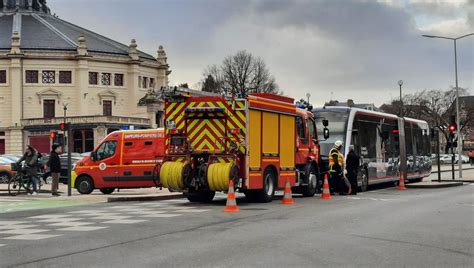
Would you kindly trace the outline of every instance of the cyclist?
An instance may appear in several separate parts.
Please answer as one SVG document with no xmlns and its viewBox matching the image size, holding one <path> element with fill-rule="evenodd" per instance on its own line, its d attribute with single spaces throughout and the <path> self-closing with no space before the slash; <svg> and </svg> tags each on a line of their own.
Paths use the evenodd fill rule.
<svg viewBox="0 0 474 268">
<path fill-rule="evenodd" d="M 26 164 L 26 174 L 30 177 L 33 189 L 32 195 L 37 195 L 37 185 L 38 177 L 37 179 L 38 167 L 38 152 L 32 146 L 28 145 L 26 149 L 25 154 L 16 162 L 19 166 L 23 160 Z"/>
</svg>

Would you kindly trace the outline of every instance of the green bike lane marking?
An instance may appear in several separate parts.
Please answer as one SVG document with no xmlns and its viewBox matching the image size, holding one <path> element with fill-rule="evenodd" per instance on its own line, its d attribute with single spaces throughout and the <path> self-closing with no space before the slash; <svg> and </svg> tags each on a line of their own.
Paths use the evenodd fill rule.
<svg viewBox="0 0 474 268">
<path fill-rule="evenodd" d="M 0 213 L 4 213 L 21 211 L 43 209 L 65 207 L 69 207 L 95 203 L 90 201 L 72 200 L 55 200 L 47 199 L 43 200 L 37 199 L 31 200 L 14 200 L 8 201 L 0 200 Z"/>
</svg>

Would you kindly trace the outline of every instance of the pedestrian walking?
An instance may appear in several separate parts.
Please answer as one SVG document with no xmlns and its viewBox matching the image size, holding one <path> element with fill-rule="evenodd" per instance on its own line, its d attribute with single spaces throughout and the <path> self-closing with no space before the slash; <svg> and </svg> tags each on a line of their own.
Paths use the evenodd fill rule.
<svg viewBox="0 0 474 268">
<path fill-rule="evenodd" d="M 341 152 L 343 146 L 343 142 L 338 140 L 335 143 L 329 154 L 329 169 L 330 179 L 329 183 L 331 192 L 335 194 L 335 193 L 346 194 L 351 192 L 351 187 L 344 175 L 344 158 Z"/>
<path fill-rule="evenodd" d="M 52 146 L 52 150 L 47 164 L 51 173 L 52 179 L 51 191 L 53 196 L 61 196 L 58 192 L 59 179 L 61 168 L 60 159 L 59 154 L 62 153 L 62 147 L 59 145 L 55 144 L 53 145 Z"/>
<path fill-rule="evenodd" d="M 350 183 L 352 192 L 350 193 L 353 195 L 357 195 L 358 188 L 357 179 L 357 175 L 359 170 L 360 162 L 360 158 L 356 153 L 354 147 L 354 145 L 350 145 L 348 154 L 346 160 L 346 166 L 347 176 Z"/>
<path fill-rule="evenodd" d="M 33 190 L 32 195 L 37 195 L 37 188 L 38 180 L 37 176 L 38 170 L 38 162 L 39 154 L 36 149 L 35 150 L 32 146 L 28 145 L 24 154 L 17 162 L 17 165 L 20 166 L 21 162 L 25 161 L 26 165 L 26 174 L 30 177 L 32 185 Z"/>
</svg>

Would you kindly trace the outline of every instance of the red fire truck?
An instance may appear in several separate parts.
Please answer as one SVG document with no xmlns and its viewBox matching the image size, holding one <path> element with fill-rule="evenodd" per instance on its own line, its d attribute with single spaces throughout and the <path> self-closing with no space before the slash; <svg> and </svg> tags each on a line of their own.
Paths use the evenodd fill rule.
<svg viewBox="0 0 474 268">
<path fill-rule="evenodd" d="M 159 182 L 163 187 L 184 192 L 190 201 L 207 202 L 212 200 L 216 191 L 227 191 L 231 179 L 239 192 L 244 192 L 247 198 L 261 202 L 271 202 L 276 189 L 282 189 L 288 179 L 294 191 L 312 197 L 317 191 L 320 179 L 319 168 L 320 157 L 318 139 L 315 122 L 312 113 L 304 109 L 297 108 L 293 99 L 270 94 L 250 94 L 246 99 L 227 99 L 223 97 L 190 97 L 167 101 L 165 106 L 166 136 L 166 149 L 163 163 L 159 164 Z M 325 136 L 330 134 L 325 128 Z"/>
</svg>

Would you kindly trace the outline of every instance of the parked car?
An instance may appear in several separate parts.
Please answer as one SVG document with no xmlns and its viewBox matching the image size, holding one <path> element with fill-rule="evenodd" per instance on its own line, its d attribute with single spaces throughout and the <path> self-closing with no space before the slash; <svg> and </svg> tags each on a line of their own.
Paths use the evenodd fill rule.
<svg viewBox="0 0 474 268">
<path fill-rule="evenodd" d="M 23 156 L 14 155 L 10 155 L 4 154 L 6 155 L 0 155 L 0 157 L 9 159 L 15 162 L 16 162 Z"/>
<path fill-rule="evenodd" d="M 68 177 L 67 174 L 68 169 L 67 166 L 67 154 L 61 154 L 60 157 L 61 169 L 59 181 L 64 184 L 67 184 Z M 77 161 L 81 160 L 83 158 L 81 157 L 71 157 L 71 171 L 75 166 Z M 50 182 L 48 181 L 50 181 L 49 177 L 51 176 L 51 172 L 49 170 L 45 172 L 44 172 L 42 176 L 43 180 Z M 46 164 L 49 159 L 49 156 L 45 156 L 44 158 L 43 156 L 43 163 Z"/>
<path fill-rule="evenodd" d="M 16 161 L 13 160 L 4 156 L 0 156 L 0 163 L 8 164 L 16 162 Z"/>
<path fill-rule="evenodd" d="M 451 164 L 452 162 L 452 155 L 444 154 L 442 155 L 440 155 L 440 164 Z"/>
<path fill-rule="evenodd" d="M 15 172 L 11 170 L 11 163 L 8 163 L 0 162 L 0 183 L 8 183 L 10 178 L 13 176 L 14 176 Z"/>
<path fill-rule="evenodd" d="M 465 156 L 466 155 L 461 155 L 462 163 L 469 163 L 469 157 Z M 457 154 L 455 157 L 455 163 L 457 164 L 459 161 L 459 157 Z"/>
</svg>

